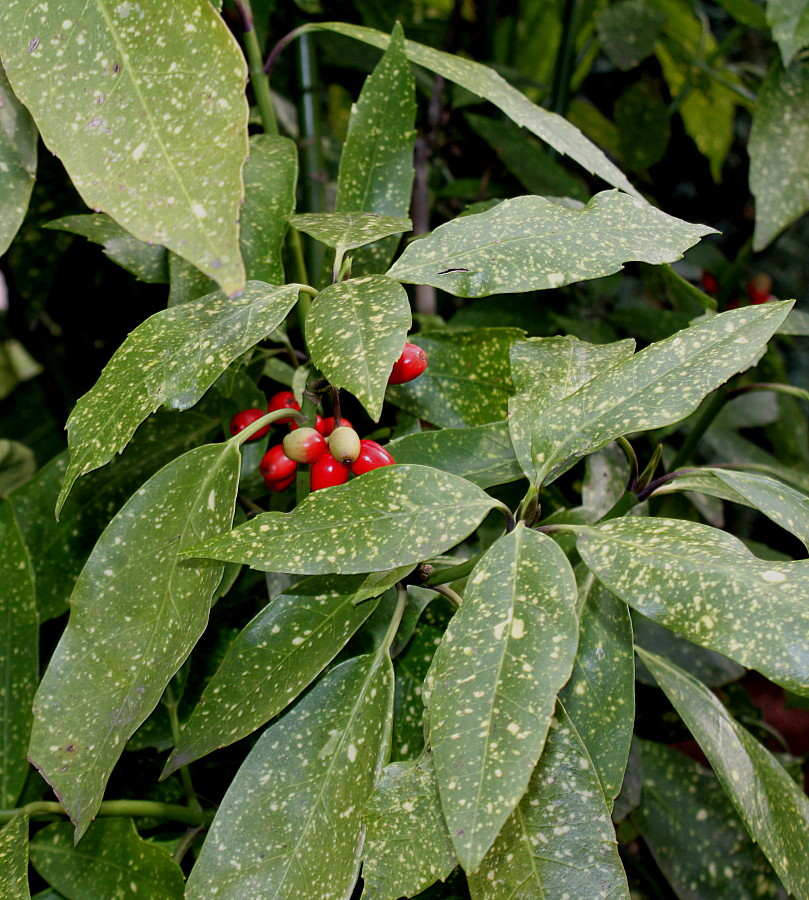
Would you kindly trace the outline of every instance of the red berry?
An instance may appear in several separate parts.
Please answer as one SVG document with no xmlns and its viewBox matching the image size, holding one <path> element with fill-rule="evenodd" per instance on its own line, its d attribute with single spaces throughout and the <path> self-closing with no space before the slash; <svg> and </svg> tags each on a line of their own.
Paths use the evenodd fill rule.
<svg viewBox="0 0 809 900">
<path fill-rule="evenodd" d="M 330 416 L 321 420 L 322 424 L 322 433 L 325 437 L 329 437 L 335 429 L 335 418 Z M 340 426 L 353 427 L 351 422 L 346 417 L 341 417 L 340 422 Z M 319 431 L 321 428 L 316 425 Z"/>
<path fill-rule="evenodd" d="M 754 305 L 762 304 L 767 302 L 771 299 L 772 281 L 771 277 L 765 273 L 757 273 L 748 282 L 746 287 L 749 298 Z"/>
<path fill-rule="evenodd" d="M 316 414 L 315 428 L 319 433 L 324 434 L 323 427 L 323 418 L 318 414 Z M 297 422 L 293 421 L 289 421 L 289 430 L 292 431 L 296 430 L 300 427 Z"/>
<path fill-rule="evenodd" d="M 720 292 L 721 287 L 715 276 L 709 270 L 703 270 L 701 274 L 701 282 L 704 289 L 708 294 L 716 294 Z"/>
<path fill-rule="evenodd" d="M 233 417 L 230 423 L 230 428 L 231 434 L 235 436 L 266 414 L 266 412 L 257 408 L 242 410 Z M 258 440 L 267 434 L 270 426 L 267 425 L 256 432 L 247 439 L 247 441 L 254 441 Z"/>
<path fill-rule="evenodd" d="M 428 363 L 428 356 L 421 347 L 411 343 L 406 343 L 401 356 L 394 364 L 388 380 L 389 384 L 400 384 L 412 381 L 424 372 Z"/>
<path fill-rule="evenodd" d="M 327 445 L 324 436 L 314 428 L 308 427 L 302 427 L 288 433 L 283 440 L 283 451 L 286 456 L 297 463 L 308 464 L 315 463 L 326 453 Z"/>
<path fill-rule="evenodd" d="M 296 478 L 296 473 L 294 473 L 286 479 L 284 479 L 277 481 L 265 479 L 265 486 L 272 492 L 280 492 L 285 490 L 292 485 Z"/>
<path fill-rule="evenodd" d="M 310 467 L 310 488 L 312 492 L 328 487 L 343 484 L 348 480 L 349 469 L 333 458 L 330 453 L 326 453 L 315 463 Z"/>
<path fill-rule="evenodd" d="M 365 439 L 360 441 L 360 455 L 350 467 L 351 472 L 358 476 L 375 469 L 385 466 L 394 464 L 395 460 L 387 450 L 374 441 Z"/>
<path fill-rule="evenodd" d="M 265 453 L 259 465 L 259 470 L 266 482 L 277 482 L 284 481 L 295 475 L 297 468 L 297 463 L 287 457 L 284 453 L 283 447 L 279 444 L 272 447 Z"/>
<path fill-rule="evenodd" d="M 727 302 L 727 310 L 731 310 L 739 308 L 740 304 L 740 299 L 737 297 Z"/>
<path fill-rule="evenodd" d="M 273 395 L 268 402 L 267 412 L 272 412 L 286 408 L 300 411 L 300 406 L 291 391 L 282 391 Z M 277 424 L 290 423 L 296 421 L 290 417 L 277 420 Z"/>
</svg>

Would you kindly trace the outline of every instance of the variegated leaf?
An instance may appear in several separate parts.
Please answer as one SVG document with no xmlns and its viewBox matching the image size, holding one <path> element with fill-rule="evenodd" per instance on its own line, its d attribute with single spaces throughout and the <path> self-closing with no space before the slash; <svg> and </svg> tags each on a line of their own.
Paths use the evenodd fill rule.
<svg viewBox="0 0 809 900">
<path fill-rule="evenodd" d="M 0 257 L 6 252 L 24 219 L 35 180 L 37 160 L 37 130 L 28 112 L 14 95 L 3 68 L 0 63 L 0 193 L 4 201 L 0 205 Z"/>
</svg>

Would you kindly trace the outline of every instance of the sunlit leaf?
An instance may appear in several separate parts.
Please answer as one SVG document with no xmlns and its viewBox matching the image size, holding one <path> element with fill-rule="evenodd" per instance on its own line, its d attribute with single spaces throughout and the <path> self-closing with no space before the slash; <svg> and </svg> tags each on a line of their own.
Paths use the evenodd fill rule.
<svg viewBox="0 0 809 900">
<path fill-rule="evenodd" d="M 454 617 L 433 660 L 431 672 L 432 687 L 429 701 L 430 735 L 443 808 L 459 861 L 467 872 L 474 871 L 526 790 L 531 773 L 542 751 L 558 693 L 571 674 L 578 638 L 578 622 L 575 611 L 577 591 L 572 569 L 557 543 L 519 524 L 514 531 L 498 540 L 483 556 L 470 577 L 463 604 Z"/>
<path fill-rule="evenodd" d="M 262 513 L 227 535 L 188 550 L 186 554 L 244 563 L 263 571 L 280 571 L 304 574 L 350 574 L 388 570 L 428 559 L 449 549 L 471 533 L 490 510 L 500 505 L 479 488 L 459 477 L 423 466 L 389 466 L 371 471 L 345 484 L 311 494 L 290 513 Z"/>
<path fill-rule="evenodd" d="M 551 725 L 543 754 L 531 778 L 527 792 L 475 872 L 468 876 L 473 900 L 511 900 L 515 898 L 603 898 L 607 900 L 629 900 L 630 895 L 619 856 L 607 806 L 598 778 L 585 746 L 560 704 Z"/>
<path fill-rule="evenodd" d="M 702 749 L 748 831 L 767 857 L 788 891 L 801 900 L 809 898 L 809 800 L 775 758 L 733 719 L 715 695 L 686 673 L 661 658 L 637 648 L 640 657 L 651 671 Z M 776 620 L 776 613 L 769 619 Z"/>
<path fill-rule="evenodd" d="M 264 338 L 279 325 L 297 300 L 298 285 L 274 286 L 252 281 L 238 299 L 229 299 L 221 292 L 154 314 L 133 331 L 108 363 L 93 388 L 78 401 L 67 421 L 68 438 L 71 458 L 57 505 L 60 509 L 77 477 L 103 465 L 124 448 L 142 421 L 162 405 L 180 410 L 192 407 L 236 358 Z"/>
<path fill-rule="evenodd" d="M 100 804 L 106 782 L 127 740 L 158 703 L 166 685 L 188 655 L 206 626 L 211 599 L 222 577 L 222 567 L 209 562 L 182 560 L 178 556 L 186 547 L 231 527 L 240 467 L 239 449 L 230 443 L 198 447 L 163 468 L 129 499 L 103 533 L 78 579 L 71 598 L 71 617 L 39 688 L 35 703 L 35 720 L 29 756 L 56 791 L 76 826 L 77 839 L 84 833 Z"/>
<path fill-rule="evenodd" d="M 312 303 L 305 325 L 306 340 L 313 362 L 335 388 L 345 388 L 357 397 L 375 422 L 380 418 L 389 376 L 393 365 L 401 355 L 411 323 L 410 303 L 403 286 L 381 275 L 370 275 L 336 283 L 321 291 Z"/>
<path fill-rule="evenodd" d="M 28 882 L 28 845 L 29 818 L 25 811 L 21 810 L 5 825 L 0 830 L 0 900 L 31 900 Z"/>
<path fill-rule="evenodd" d="M 24 219 L 35 180 L 37 157 L 37 131 L 29 114 L 16 97 L 9 84 L 2 64 L 0 64 L 0 194 L 4 198 L 0 208 L 0 257 L 7 250 Z"/>
<path fill-rule="evenodd" d="M 47 147 L 61 159 L 73 183 L 91 209 L 106 212 L 138 240 L 166 245 L 216 280 L 228 296 L 244 288 L 245 276 L 238 245 L 237 217 L 242 195 L 241 167 L 247 155 L 247 103 L 243 92 L 247 66 L 229 30 L 210 4 L 184 0 L 162 5 L 105 4 L 71 0 L 30 9 L 27 0 L 7 0 L 0 8 L 0 54 L 15 92 L 32 114 Z"/>
<path fill-rule="evenodd" d="M 92 824 L 78 847 L 74 847 L 72 827 L 66 823 L 53 823 L 36 833 L 30 847 L 31 864 L 47 882 L 67 897 L 84 898 L 108 898 L 134 896 L 141 900 L 182 900 L 184 888 L 183 872 L 164 849 L 140 838 L 130 818 L 102 818 Z"/>
<path fill-rule="evenodd" d="M 778 43 L 784 65 L 788 66 L 798 51 L 809 44 L 809 0 L 767 0 L 767 20 L 770 26 L 774 40 Z"/>
<path fill-rule="evenodd" d="M 369 244 L 387 236 L 408 231 L 413 227 L 411 221 L 406 218 L 389 216 L 371 212 L 354 211 L 348 212 L 299 214 L 293 217 L 291 223 L 295 228 L 310 235 L 319 241 L 342 252 Z"/>
<path fill-rule="evenodd" d="M 365 828 L 361 812 L 386 761 L 389 750 L 393 679 L 388 652 L 354 658 L 336 667 L 281 719 L 265 731 L 244 762 L 225 795 L 187 884 L 187 900 L 209 900 L 215 888 L 217 900 L 244 900 L 248 897 L 271 897 L 275 900 L 348 900 L 358 875 Z"/>
</svg>

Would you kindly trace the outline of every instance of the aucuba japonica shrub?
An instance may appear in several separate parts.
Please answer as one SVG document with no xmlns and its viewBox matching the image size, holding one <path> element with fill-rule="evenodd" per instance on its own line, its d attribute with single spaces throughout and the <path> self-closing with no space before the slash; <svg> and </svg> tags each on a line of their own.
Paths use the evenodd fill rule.
<svg viewBox="0 0 809 900">
<path fill-rule="evenodd" d="M 205 898 L 450 898 L 809 897 L 809 804 L 800 782 L 800 760 L 750 701 L 756 685 L 805 710 L 809 683 L 809 461 L 800 352 L 808 320 L 750 260 L 806 211 L 806 136 L 790 111 L 807 90 L 806 23 L 788 19 L 780 5 L 732 4 L 711 14 L 732 36 L 773 27 L 769 71 L 758 92 L 721 55 L 728 50 L 684 1 L 638 0 L 598 4 L 574 21 L 537 3 L 510 17 L 490 5 L 428 8 L 448 25 L 443 46 L 424 24 L 421 5 L 401 4 L 402 23 L 358 2 L 347 23 L 311 18 L 279 42 L 285 11 L 200 0 L 35 4 L 9 0 L 0 9 L 0 242 L 12 303 L 37 311 L 47 241 L 67 255 L 66 232 L 102 245 L 111 264 L 86 247 L 104 285 L 115 277 L 144 301 L 95 372 L 67 418 L 67 449 L 35 462 L 22 441 L 0 443 L 2 675 L 0 898 Z M 715 228 L 657 208 L 652 169 L 665 155 L 674 116 L 718 182 L 731 149 L 736 106 L 754 111 L 749 140 L 755 220 L 737 259 L 721 251 Z M 597 57 L 614 72 L 641 71 L 614 104 L 618 127 L 636 116 L 650 125 L 647 144 L 622 139 L 574 94 Z M 321 131 L 314 51 L 368 69 L 348 101 L 329 94 L 330 134 Z M 441 155 L 453 128 L 498 152 L 472 193 Z M 87 207 L 66 191 L 31 198 L 40 135 Z M 538 23 L 563 35 L 549 64 L 519 40 L 506 66 L 507 27 Z M 491 55 L 507 77 L 457 51 L 462 21 L 487 14 Z M 55 161 L 44 159 L 42 179 L 60 176 Z"/>
</svg>

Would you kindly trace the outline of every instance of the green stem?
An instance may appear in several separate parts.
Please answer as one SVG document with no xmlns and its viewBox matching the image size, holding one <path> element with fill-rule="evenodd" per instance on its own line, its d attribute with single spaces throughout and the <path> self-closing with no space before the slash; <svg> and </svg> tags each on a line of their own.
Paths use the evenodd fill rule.
<svg viewBox="0 0 809 900">
<path fill-rule="evenodd" d="M 695 448 L 718 414 L 731 397 L 728 392 L 720 388 L 714 394 L 700 415 L 675 456 L 670 467 L 670 471 L 682 468 L 689 459 Z"/>
<path fill-rule="evenodd" d="M 236 435 L 230 438 L 230 442 L 234 443 L 238 448 L 255 433 L 267 425 L 271 424 L 281 418 L 293 417 L 301 424 L 306 424 L 301 421 L 301 414 L 294 410 L 290 410 L 285 408 L 268 413 L 246 427 Z"/>
<path fill-rule="evenodd" d="M 178 822 L 193 826 L 205 826 L 211 821 L 212 815 L 183 806 L 153 801 L 129 800 L 102 801 L 96 815 L 102 817 L 146 817 Z M 22 808 L 31 818 L 43 816 L 68 816 L 62 805 L 56 802 L 40 801 L 27 804 Z M 4 824 L 12 819 L 21 809 L 0 809 L 0 824 Z"/>
<path fill-rule="evenodd" d="M 166 688 L 163 700 L 164 705 L 168 713 L 174 746 L 178 746 L 180 739 L 180 729 L 178 713 L 178 702 L 169 683 Z M 193 786 L 188 767 L 184 765 L 179 768 L 179 773 L 190 809 L 202 813 L 202 807 Z"/>
<path fill-rule="evenodd" d="M 396 586 L 397 595 L 395 608 L 379 651 L 381 653 L 389 653 L 404 613 L 407 602 L 407 587 L 400 581 Z"/>
<path fill-rule="evenodd" d="M 460 595 L 444 584 L 440 584 L 438 585 L 431 586 L 431 589 L 445 597 L 451 602 L 455 609 L 459 609 L 462 604 L 463 600 Z"/>
<path fill-rule="evenodd" d="M 482 554 L 470 559 L 458 565 L 443 569 L 438 569 L 432 572 L 430 576 L 422 583 L 422 586 L 431 588 L 437 585 L 455 582 L 468 576 L 480 559 Z"/>
<path fill-rule="evenodd" d="M 254 26 L 254 20 L 250 0 L 237 0 L 236 4 L 241 14 L 244 33 L 244 40 L 250 79 L 264 132 L 273 135 L 278 135 L 279 131 L 277 121 L 272 103 L 269 80 L 264 71 L 262 51 L 259 45 Z"/>
</svg>

